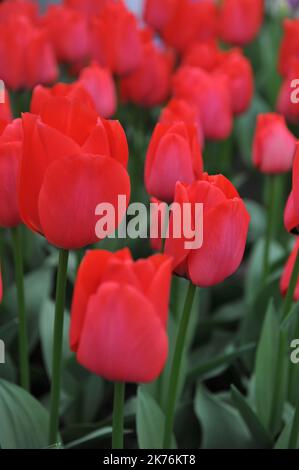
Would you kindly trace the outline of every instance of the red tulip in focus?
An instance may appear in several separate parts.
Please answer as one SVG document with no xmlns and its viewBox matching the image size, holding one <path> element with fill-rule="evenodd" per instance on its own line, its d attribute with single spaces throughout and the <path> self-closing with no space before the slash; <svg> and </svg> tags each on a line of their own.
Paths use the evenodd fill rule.
<svg viewBox="0 0 299 470">
<path fill-rule="evenodd" d="M 51 45 L 47 37 L 46 31 L 40 28 L 33 26 L 29 19 L 24 16 L 16 16 L 11 18 L 1 25 L 0 32 L 0 75 L 6 86 L 14 90 L 24 88 L 30 88 L 39 83 L 50 83 L 55 81 L 58 75 L 58 71 L 54 53 Z"/>
<path fill-rule="evenodd" d="M 22 154 L 22 141 L 23 139 L 21 119 L 17 119 L 10 123 L 6 126 L 0 137 L 0 227 L 11 228 L 16 226 L 21 223 L 17 195 L 17 182 Z"/>
<path fill-rule="evenodd" d="M 284 117 L 275 113 L 268 113 L 258 115 L 253 145 L 253 160 L 254 164 L 261 172 L 269 174 L 283 173 L 291 170 L 296 148 L 296 139 L 288 129 L 286 125 Z"/>
<path fill-rule="evenodd" d="M 176 181 L 180 181 L 189 184 L 201 176 L 203 169 L 203 164 L 197 130 L 195 125 L 188 125 L 183 122 L 177 122 L 172 124 L 157 124 L 154 132 L 146 155 L 145 172 L 145 185 L 148 193 L 153 196 L 163 201 L 172 202 L 174 197 Z"/>
<path fill-rule="evenodd" d="M 92 63 L 91 65 L 82 69 L 79 77 L 79 81 L 84 87 L 91 97 L 98 113 L 102 117 L 107 118 L 111 117 L 115 114 L 117 106 L 117 102 L 116 89 L 112 74 L 109 69 L 101 67 L 95 63 Z"/>
<path fill-rule="evenodd" d="M 195 107 L 190 103 L 184 100 L 180 99 L 172 98 L 168 103 L 161 113 L 159 120 L 160 123 L 165 124 L 171 124 L 177 122 L 182 121 L 187 124 L 196 126 L 198 131 L 198 136 L 201 148 L 205 147 L 204 146 L 204 136 L 202 127 L 200 119 L 197 111 Z"/>
<path fill-rule="evenodd" d="M 171 19 L 180 0 L 145 0 L 143 17 L 144 15 L 144 21 L 151 27 L 155 30 L 160 31 L 166 26 Z"/>
<path fill-rule="evenodd" d="M 256 38 L 262 25 L 264 14 L 264 0 L 221 0 L 220 5 L 220 36 L 222 40 L 230 44 L 240 46 L 246 45 Z"/>
<path fill-rule="evenodd" d="M 173 85 L 174 97 L 183 99 L 196 106 L 200 117 L 204 132 L 206 138 L 214 140 L 226 139 L 230 134 L 232 130 L 233 118 L 231 96 L 229 80 L 226 74 L 220 73 L 214 74 L 210 74 L 201 69 L 187 66 L 184 66 L 179 69 L 174 78 Z"/>
<path fill-rule="evenodd" d="M 128 203 L 130 192 L 130 183 L 127 171 L 128 151 L 126 137 L 123 129 L 118 121 L 106 121 L 100 118 L 90 103 L 90 96 L 80 87 L 75 89 L 69 94 L 48 97 L 41 87 L 39 87 L 33 97 L 31 110 L 37 114 L 27 113 L 22 116 L 24 133 L 24 152 L 21 167 L 18 192 L 22 220 L 31 229 L 44 235 L 53 244 L 64 249 L 76 249 L 97 241 L 95 230 L 97 219 L 95 213 L 97 205 L 103 202 L 112 204 L 117 210 L 118 195 L 125 195 Z M 118 214 L 119 221 L 124 214 Z"/>
<path fill-rule="evenodd" d="M 286 295 L 288 290 L 294 266 L 297 256 L 299 248 L 299 238 L 297 238 L 293 249 L 292 252 L 289 257 L 286 264 L 280 281 L 280 289 L 282 296 Z M 299 298 L 299 278 L 298 278 L 295 290 L 293 300 L 298 302 Z"/>
<path fill-rule="evenodd" d="M 95 17 L 92 23 L 91 41 L 92 57 L 101 65 L 110 68 L 112 72 L 120 75 L 124 75 L 133 71 L 140 63 L 142 56 L 142 44 L 139 32 L 136 18 L 126 7 L 122 1 L 117 1 L 108 3 L 97 17 Z"/>
<path fill-rule="evenodd" d="M 191 203 L 195 209 L 195 203 L 203 203 L 203 243 L 200 249 L 188 249 L 185 245 L 186 239 L 173 237 L 173 216 L 171 216 L 169 226 L 170 238 L 166 238 L 165 245 L 165 253 L 173 257 L 173 267 L 178 275 L 187 276 L 196 286 L 206 287 L 215 285 L 223 281 L 237 270 L 242 260 L 245 248 L 250 218 L 245 206 L 233 185 L 223 175 L 211 176 L 204 174 L 202 178 L 188 186 L 177 182 L 174 201 L 182 206 L 186 203 Z M 192 227 L 196 226 L 194 218 L 195 210 L 192 210 Z"/>
<path fill-rule="evenodd" d="M 86 18 L 80 13 L 62 5 L 50 5 L 43 19 L 43 24 L 47 30 L 58 60 L 70 63 L 82 61 L 87 58 L 90 50 L 90 41 L 88 25 Z"/>
<path fill-rule="evenodd" d="M 294 61 L 299 59 L 299 19 L 286 19 L 284 22 L 284 35 L 280 46 L 279 57 L 279 62 L 278 66 L 280 74 L 286 77 L 289 73 Z"/>
<path fill-rule="evenodd" d="M 174 63 L 173 56 L 170 52 L 164 51 L 151 40 L 144 40 L 142 60 L 138 67 L 129 75 L 121 80 L 121 96 L 123 101 L 129 101 L 139 105 L 150 107 L 162 104 L 169 96 L 171 88 L 172 71 Z"/>
<path fill-rule="evenodd" d="M 114 254 L 106 251 L 99 250 L 89 251 L 85 256 L 80 266 L 75 286 L 71 315 L 70 342 L 72 350 L 76 352 L 78 362 L 92 372 L 112 381 L 134 382 L 141 383 L 151 382 L 159 376 L 166 362 L 168 350 L 167 325 L 171 272 L 171 259 L 164 255 L 157 255 L 134 262 L 127 248 Z"/>
<path fill-rule="evenodd" d="M 102 10 L 111 0 L 64 0 L 64 4 L 68 7 L 80 12 L 89 18 L 91 18 L 94 16 L 99 14 Z"/>
</svg>

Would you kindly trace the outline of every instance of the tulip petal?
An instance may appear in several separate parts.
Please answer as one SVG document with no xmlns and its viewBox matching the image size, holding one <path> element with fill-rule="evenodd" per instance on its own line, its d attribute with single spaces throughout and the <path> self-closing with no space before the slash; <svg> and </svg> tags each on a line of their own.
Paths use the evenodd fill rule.
<svg viewBox="0 0 299 470">
<path fill-rule="evenodd" d="M 22 148 L 20 142 L 13 142 L 0 145 L 0 202 L 1 200 L 0 209 L 0 226 L 7 228 L 11 228 L 16 226 L 21 223 L 17 198 L 17 176 L 18 174 Z"/>
<path fill-rule="evenodd" d="M 299 248 L 299 238 L 297 238 L 293 249 L 288 259 L 283 272 L 280 282 L 280 290 L 282 295 L 285 296 L 287 293 L 292 274 L 297 256 Z M 299 300 L 299 277 L 298 277 L 295 290 L 293 300 L 294 298 L 294 302 Z"/>
<path fill-rule="evenodd" d="M 297 234 L 299 233 L 299 214 L 296 210 L 295 212 L 294 200 L 293 191 L 292 191 L 289 196 L 285 209 L 284 216 L 284 223 L 287 230 L 292 233 Z"/>
</svg>

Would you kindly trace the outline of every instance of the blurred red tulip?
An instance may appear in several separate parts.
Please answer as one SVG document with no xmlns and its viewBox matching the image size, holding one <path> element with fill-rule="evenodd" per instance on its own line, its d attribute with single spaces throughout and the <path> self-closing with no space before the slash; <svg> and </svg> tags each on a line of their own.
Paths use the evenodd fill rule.
<svg viewBox="0 0 299 470">
<path fill-rule="evenodd" d="M 165 239 L 165 253 L 173 257 L 173 267 L 177 274 L 188 277 L 194 284 L 203 287 L 213 286 L 223 281 L 237 270 L 242 260 L 245 248 L 250 218 L 245 206 L 233 185 L 223 175 L 211 176 L 204 174 L 202 178 L 188 186 L 177 182 L 174 201 L 179 204 L 190 203 L 194 206 L 198 203 L 203 203 L 203 243 L 200 249 L 187 249 L 185 245 L 186 239 L 173 237 L 173 216 L 170 217 L 169 229 L 170 237 Z M 194 210 L 192 216 L 192 226 L 195 227 Z"/>
<path fill-rule="evenodd" d="M 91 18 L 96 15 L 98 15 L 107 4 L 111 2 L 111 0 L 64 0 L 64 2 L 63 2 L 66 6 L 82 13 L 89 18 Z"/>
<path fill-rule="evenodd" d="M 214 140 L 226 139 L 232 131 L 233 119 L 232 107 L 229 81 L 227 75 L 222 73 L 210 74 L 199 68 L 184 66 L 177 71 L 174 77 L 173 86 L 174 96 L 185 100 L 196 106 L 200 117 L 204 132 L 206 138 Z"/>
<path fill-rule="evenodd" d="M 143 16 L 146 23 L 155 30 L 160 31 L 166 26 L 171 19 L 174 14 L 178 4 L 180 0 L 164 0 L 162 3 L 161 0 L 145 0 Z"/>
<path fill-rule="evenodd" d="M 203 69 L 208 72 L 210 72 L 214 70 L 218 64 L 222 52 L 219 48 L 215 39 L 210 39 L 212 40 L 206 41 L 196 42 L 189 47 L 184 55 L 183 60 L 183 65 L 194 67 L 198 67 Z"/>
<path fill-rule="evenodd" d="M 278 66 L 280 74 L 286 77 L 289 73 L 294 61 L 299 59 L 299 19 L 286 19 L 284 22 L 284 35 L 280 46 L 279 55 L 279 61 Z"/>
<path fill-rule="evenodd" d="M 298 83 L 297 81 L 299 77 L 299 59 L 294 59 L 290 65 L 289 71 L 282 84 L 277 101 L 277 108 L 278 112 L 282 114 L 288 121 L 295 124 L 299 124 L 299 108 L 298 104 L 299 102 Z M 292 85 L 295 83 L 295 87 Z"/>
<path fill-rule="evenodd" d="M 299 211 L 298 213 L 295 209 L 294 200 L 294 195 L 292 190 L 291 192 L 287 201 L 287 202 L 284 213 L 284 224 L 287 230 L 288 231 L 295 234 L 299 234 Z"/>
<path fill-rule="evenodd" d="M 262 25 L 264 14 L 264 0 L 222 0 L 220 3 L 220 36 L 223 41 L 233 45 L 242 46 L 249 43 L 254 40 L 256 36 L 257 36 Z"/>
<path fill-rule="evenodd" d="M 125 132 L 118 121 L 106 121 L 100 118 L 91 104 L 89 96 L 82 88 L 75 88 L 71 94 L 46 97 L 45 93 L 37 92 L 37 96 L 33 97 L 33 109 L 37 114 L 26 113 L 22 116 L 24 133 L 24 152 L 22 161 L 18 188 L 21 217 L 25 224 L 34 231 L 41 233 L 54 245 L 67 249 L 75 249 L 98 241 L 95 232 L 97 220 L 95 213 L 96 206 L 103 202 L 112 204 L 117 210 L 118 194 L 125 195 L 128 203 L 130 192 L 130 182 L 126 169 L 128 158 L 128 150 Z M 125 214 L 118 214 L 120 219 Z"/>
<path fill-rule="evenodd" d="M 142 45 L 136 18 L 126 7 L 122 1 L 109 2 L 102 10 L 100 14 L 92 21 L 92 43 L 91 47 L 92 51 L 92 56 L 100 65 L 109 67 L 113 73 L 124 75 L 133 71 L 140 63 L 142 56 Z"/>
<path fill-rule="evenodd" d="M 90 36 L 87 19 L 79 12 L 61 5 L 50 5 L 43 19 L 42 23 L 47 30 L 57 58 L 60 61 L 73 63 L 72 62 L 82 61 L 88 57 L 90 50 Z"/>
<path fill-rule="evenodd" d="M 8 20 L 16 16 L 16 14 L 20 16 L 25 16 L 29 19 L 35 24 L 38 20 L 38 10 L 39 8 L 37 0 L 5 0 L 0 3 L 0 23 L 4 23 Z"/>
<path fill-rule="evenodd" d="M 15 227 L 22 222 L 21 221 L 18 204 L 17 191 L 17 183 L 22 153 L 22 145 L 23 137 L 21 119 L 17 119 L 10 123 L 6 126 L 0 137 L 0 227 L 10 228 Z"/>
<path fill-rule="evenodd" d="M 101 67 L 95 63 L 93 63 L 89 66 L 84 68 L 81 72 L 79 77 L 79 81 L 89 93 L 94 103 L 96 109 L 99 115 L 105 118 L 111 117 L 115 114 L 117 106 L 117 102 L 116 89 L 112 74 L 108 68 Z"/>
<path fill-rule="evenodd" d="M 174 197 L 176 182 L 179 181 L 189 184 L 201 176 L 203 169 L 203 164 L 197 130 L 195 125 L 188 125 L 183 122 L 178 122 L 171 124 L 157 124 L 147 151 L 145 166 L 145 185 L 148 193 L 153 196 L 163 201 L 172 202 Z"/>
<path fill-rule="evenodd" d="M 204 136 L 201 122 L 197 111 L 195 107 L 190 103 L 184 100 L 174 98 L 169 101 L 167 105 L 162 111 L 160 115 L 159 122 L 163 124 L 171 124 L 182 121 L 187 124 L 196 126 L 198 131 L 198 137 L 201 149 L 204 147 Z"/>
<path fill-rule="evenodd" d="M 203 0 L 199 1 L 189 0 L 180 0 L 176 3 L 176 7 L 174 13 L 163 29 L 163 37 L 166 43 L 178 50 L 178 51 L 183 52 L 195 41 L 205 41 L 216 37 L 218 25 L 217 23 L 218 17 L 217 8 L 213 0 Z"/>
<path fill-rule="evenodd" d="M 163 50 L 152 41 L 146 40 L 143 45 L 143 53 L 141 62 L 137 68 L 129 75 L 121 80 L 121 97 L 124 102 L 128 101 L 143 106 L 150 107 L 162 104 L 169 96 L 171 88 L 172 71 L 174 63 L 173 56 L 170 52 Z"/>
<path fill-rule="evenodd" d="M 284 117 L 275 113 L 267 113 L 258 115 L 253 145 L 253 163 L 261 172 L 269 174 L 281 173 L 286 172 L 291 170 L 296 148 L 296 139 L 288 129 L 286 125 Z"/>
<path fill-rule="evenodd" d="M 30 88 L 39 83 L 50 83 L 55 81 L 58 75 L 58 71 L 54 53 L 51 45 L 48 40 L 46 31 L 32 25 L 29 19 L 24 16 L 15 16 L 6 21 L 0 28 L 0 75 L 6 86 L 14 90 L 22 88 Z"/>
<path fill-rule="evenodd" d="M 92 372 L 112 381 L 134 382 L 141 383 L 151 382 L 159 376 L 166 362 L 168 350 L 168 340 L 166 331 L 171 275 L 171 259 L 164 255 L 156 255 L 146 259 L 134 262 L 127 248 L 114 254 L 106 251 L 98 250 L 89 251 L 85 256 L 80 266 L 75 286 L 71 315 L 70 342 L 72 350 L 76 352 L 78 362 Z"/>
<path fill-rule="evenodd" d="M 286 295 L 288 290 L 293 270 L 297 256 L 299 248 L 299 238 L 296 238 L 296 241 L 293 249 L 288 259 L 283 272 L 280 282 L 280 287 L 281 295 L 284 296 Z M 298 278 L 295 290 L 293 300 L 298 302 L 299 298 L 299 278 Z"/>
</svg>

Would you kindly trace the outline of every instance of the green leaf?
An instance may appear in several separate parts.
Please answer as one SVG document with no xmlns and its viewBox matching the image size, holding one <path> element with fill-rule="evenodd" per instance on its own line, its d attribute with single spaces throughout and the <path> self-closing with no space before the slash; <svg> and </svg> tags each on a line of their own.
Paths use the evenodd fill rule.
<svg viewBox="0 0 299 470">
<path fill-rule="evenodd" d="M 268 449 L 272 448 L 272 443 L 271 439 L 266 430 L 260 421 L 258 417 L 246 400 L 236 388 L 232 385 L 231 392 L 232 402 L 238 410 L 244 421 L 245 422 L 252 437 L 256 442 L 257 448 Z"/>
<path fill-rule="evenodd" d="M 79 448 L 87 444 L 92 442 L 90 441 L 94 441 L 98 442 L 102 440 L 110 437 L 112 433 L 112 428 L 110 427 L 104 427 L 104 428 L 94 431 L 82 437 L 71 442 L 64 446 L 64 449 L 68 449 Z"/>
<path fill-rule="evenodd" d="M 0 445 L 2 449 L 38 449 L 45 448 L 48 443 L 48 424 L 49 418 L 47 412 L 38 401 L 33 398 L 30 394 L 21 388 L 0 378 Z"/>
</svg>

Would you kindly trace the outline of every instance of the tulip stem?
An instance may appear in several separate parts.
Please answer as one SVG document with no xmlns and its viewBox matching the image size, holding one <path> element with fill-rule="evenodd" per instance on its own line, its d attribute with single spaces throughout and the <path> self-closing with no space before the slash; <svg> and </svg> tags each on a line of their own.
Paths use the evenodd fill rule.
<svg viewBox="0 0 299 470">
<path fill-rule="evenodd" d="M 114 387 L 114 393 L 113 416 L 113 421 L 112 444 L 112 449 L 123 449 L 124 445 L 123 435 L 124 433 L 124 409 L 125 387 L 125 383 L 121 382 L 115 382 Z"/>
<path fill-rule="evenodd" d="M 289 314 L 293 303 L 293 299 L 299 275 L 299 250 L 298 250 L 293 268 L 289 285 L 285 299 L 283 304 L 282 313 L 282 320 L 285 320 Z"/>
<path fill-rule="evenodd" d="M 21 385 L 24 389 L 29 391 L 30 387 L 29 362 L 29 352 L 27 330 L 26 319 L 25 304 L 24 281 L 24 273 L 20 231 L 20 227 L 16 227 L 12 229 L 12 242 L 14 259 L 17 294 L 18 310 L 18 321 L 19 343 L 20 378 Z"/>
<path fill-rule="evenodd" d="M 60 388 L 61 380 L 61 363 L 62 357 L 63 335 L 65 297 L 67 278 L 68 252 L 69 251 L 61 249 L 59 253 L 59 260 L 56 287 L 56 301 L 55 312 L 54 333 L 52 359 L 52 383 L 51 392 L 50 413 L 49 444 L 53 445 L 57 443 L 59 423 Z"/>
<path fill-rule="evenodd" d="M 178 330 L 176 341 L 174 354 L 171 368 L 166 411 L 166 412 L 163 447 L 165 449 L 170 449 L 172 442 L 172 435 L 177 397 L 181 366 L 188 329 L 196 288 L 197 287 L 190 282 Z"/>
<path fill-rule="evenodd" d="M 279 175 L 266 175 L 266 181 L 265 194 L 267 213 L 268 215 L 266 232 L 265 236 L 264 255 L 264 281 L 266 281 L 269 273 L 270 265 L 270 257 L 271 241 L 275 234 L 276 224 L 276 209 L 277 200 L 279 192 L 280 184 Z"/>
</svg>

